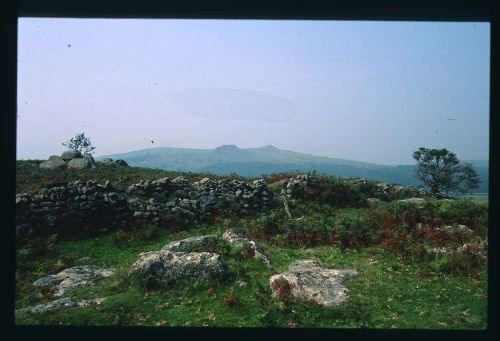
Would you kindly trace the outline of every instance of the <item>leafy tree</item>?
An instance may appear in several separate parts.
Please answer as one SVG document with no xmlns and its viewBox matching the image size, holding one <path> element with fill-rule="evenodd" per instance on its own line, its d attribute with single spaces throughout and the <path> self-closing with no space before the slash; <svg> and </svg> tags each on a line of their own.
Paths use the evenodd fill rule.
<svg viewBox="0 0 500 341">
<path fill-rule="evenodd" d="M 70 139 L 70 140 L 61 144 L 73 151 L 83 153 L 92 154 L 95 148 L 88 137 L 85 137 L 84 133 L 81 133 Z"/>
<path fill-rule="evenodd" d="M 413 158 L 418 162 L 415 171 L 415 177 L 423 183 L 423 185 L 429 188 L 432 195 L 439 197 L 440 196 L 446 195 L 450 192 L 459 192 L 463 193 L 470 189 L 477 188 L 480 181 L 476 172 L 470 163 L 464 163 L 459 160 L 455 154 L 445 149 L 429 149 L 421 147 L 413 153 Z"/>
</svg>

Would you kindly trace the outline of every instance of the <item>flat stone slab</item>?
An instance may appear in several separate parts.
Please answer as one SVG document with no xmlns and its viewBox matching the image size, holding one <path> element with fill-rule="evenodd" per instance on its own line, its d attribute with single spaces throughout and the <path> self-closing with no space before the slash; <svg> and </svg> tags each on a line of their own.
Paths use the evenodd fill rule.
<svg viewBox="0 0 500 341">
<path fill-rule="evenodd" d="M 291 301 L 299 303 L 310 303 L 328 307 L 337 307 L 346 301 L 348 297 L 348 289 L 341 283 L 347 278 L 358 275 L 358 271 L 347 269 L 342 270 L 323 268 L 312 260 L 300 260 L 290 264 L 288 272 L 274 275 L 270 278 L 270 286 L 272 291 L 276 293 L 279 299 L 287 301 Z"/>
<path fill-rule="evenodd" d="M 138 260 L 132 266 L 129 272 L 129 276 L 146 281 L 147 285 L 152 285 L 162 287 L 168 287 L 183 279 L 197 279 L 211 281 L 219 281 L 225 279 L 229 274 L 229 267 L 219 254 L 204 252 L 192 252 L 188 253 L 182 252 L 172 252 L 168 250 L 162 250 L 160 251 L 141 253 Z"/>
<path fill-rule="evenodd" d="M 271 264 L 270 260 L 264 252 L 261 246 L 256 243 L 245 236 L 242 233 L 235 229 L 229 229 L 224 232 L 222 236 L 224 240 L 231 244 L 244 248 L 248 252 L 258 259 L 263 263 L 268 266 L 272 265 Z"/>
<path fill-rule="evenodd" d="M 67 291 L 76 287 L 86 287 L 93 286 L 100 280 L 105 277 L 109 277 L 115 273 L 115 270 L 110 268 L 99 268 L 95 266 L 87 265 L 83 265 L 65 269 L 57 274 L 44 277 L 37 280 L 32 285 L 40 289 L 47 288 L 51 288 L 54 292 L 54 296 L 57 297 L 63 296 Z"/>
<path fill-rule="evenodd" d="M 19 309 L 15 312 L 22 313 L 26 312 L 34 314 L 37 313 L 44 313 L 44 312 L 57 310 L 74 307 L 97 306 L 101 304 L 106 298 L 99 298 L 87 300 L 77 300 L 73 298 L 62 298 L 46 303 L 40 304 L 33 306 L 25 308 Z"/>
</svg>

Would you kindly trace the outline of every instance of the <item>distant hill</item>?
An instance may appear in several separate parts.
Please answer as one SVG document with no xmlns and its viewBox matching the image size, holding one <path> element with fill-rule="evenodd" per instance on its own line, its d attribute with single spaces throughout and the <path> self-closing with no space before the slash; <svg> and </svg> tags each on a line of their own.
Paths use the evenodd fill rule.
<svg viewBox="0 0 500 341">
<path fill-rule="evenodd" d="M 258 148 L 249 148 L 241 149 L 234 145 L 224 145 L 213 149 L 196 149 L 159 147 L 97 157 L 97 160 L 108 157 L 115 159 L 122 159 L 132 166 L 152 168 L 175 171 L 206 172 L 221 175 L 226 175 L 234 173 L 244 176 L 254 177 L 264 174 L 298 171 L 302 172 L 315 171 L 320 174 L 348 177 L 360 177 L 407 185 L 418 185 L 419 183 L 413 176 L 414 165 L 403 165 L 391 166 L 334 158 L 324 157 L 284 150 L 271 145 Z M 475 160 L 470 162 L 478 173 L 482 182 L 474 192 L 488 192 L 488 160 Z"/>
</svg>

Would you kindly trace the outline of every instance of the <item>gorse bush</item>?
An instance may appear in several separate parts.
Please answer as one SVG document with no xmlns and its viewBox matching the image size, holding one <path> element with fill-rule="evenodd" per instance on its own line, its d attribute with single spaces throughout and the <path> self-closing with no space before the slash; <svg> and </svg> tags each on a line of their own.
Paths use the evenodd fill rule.
<svg viewBox="0 0 500 341">
<path fill-rule="evenodd" d="M 356 216 L 343 216 L 337 223 L 336 225 L 338 233 L 338 239 L 342 247 L 348 247 L 360 245 L 365 244 L 369 244 L 367 237 L 368 227 L 362 217 Z"/>
<path fill-rule="evenodd" d="M 367 194 L 363 193 L 360 185 L 345 182 L 343 179 L 335 177 L 329 177 L 309 176 L 307 191 L 303 194 L 303 198 L 317 202 L 325 203 L 335 207 L 362 207 L 366 205 Z"/>
<path fill-rule="evenodd" d="M 305 176 L 299 176 L 288 181 L 283 182 L 284 189 L 295 199 L 315 202 L 329 205 L 333 207 L 341 208 L 345 208 L 349 207 L 354 208 L 366 207 L 367 203 L 367 198 L 377 198 L 385 201 L 396 200 L 423 195 L 421 191 L 411 186 L 404 186 L 385 184 L 377 181 L 355 178 L 351 178 L 347 179 L 333 176 L 319 176 L 314 173 L 310 173 Z"/>
<path fill-rule="evenodd" d="M 281 245 L 302 245 L 313 246 L 334 243 L 334 218 L 318 214 L 289 219 L 282 210 L 274 209 L 267 214 L 263 214 L 247 223 L 249 236 Z"/>
<path fill-rule="evenodd" d="M 281 233 L 285 231 L 284 223 L 286 219 L 284 212 L 280 210 L 272 210 L 265 214 L 261 214 L 254 220 L 254 224 L 252 224 L 253 233 L 257 235 L 266 236 L 270 236 Z"/>
</svg>

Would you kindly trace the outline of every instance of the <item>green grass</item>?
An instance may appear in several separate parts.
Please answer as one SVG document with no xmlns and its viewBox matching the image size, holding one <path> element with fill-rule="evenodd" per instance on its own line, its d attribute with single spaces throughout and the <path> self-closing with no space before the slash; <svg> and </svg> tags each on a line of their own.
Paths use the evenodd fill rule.
<svg viewBox="0 0 500 341">
<path fill-rule="evenodd" d="M 163 291 L 147 291 L 131 283 L 127 276 L 128 269 L 137 258 L 139 252 L 158 250 L 173 238 L 177 240 L 189 236 L 216 232 L 220 229 L 215 226 L 204 226 L 176 233 L 172 233 L 165 230 L 152 240 L 133 242 L 121 248 L 113 243 L 113 235 L 77 241 L 60 241 L 45 257 L 19 261 L 20 269 L 30 269 L 30 273 L 18 271 L 16 309 L 47 300 L 30 301 L 31 283 L 37 278 L 50 274 L 57 261 L 63 257 L 75 266 L 82 257 L 89 257 L 94 265 L 115 267 L 118 271 L 116 275 L 102 280 L 95 288 L 73 289 L 68 295 L 82 299 L 101 297 L 108 298 L 98 307 L 73 308 L 39 314 L 16 314 L 16 323 L 24 325 L 139 325 L 150 326 L 287 327 L 291 326 L 337 328 L 393 328 L 486 329 L 487 278 L 486 269 L 481 270 L 480 279 L 473 279 L 468 276 L 453 276 L 430 272 L 423 264 L 410 264 L 377 247 L 342 250 L 334 246 L 320 246 L 311 248 L 295 247 L 285 248 L 263 243 L 264 248 L 274 263 L 270 270 L 254 259 L 243 260 L 238 258 L 229 259 L 230 270 L 236 275 L 232 282 L 214 285 L 214 294 L 208 294 L 209 283 L 188 281 L 172 289 Z M 361 271 L 359 276 L 349 279 L 346 283 L 350 291 L 350 298 L 341 308 L 333 309 L 279 302 L 272 294 L 269 288 L 269 276 L 285 271 L 294 259 L 317 259 L 326 266 L 336 268 L 353 268 Z M 228 297 L 236 297 L 240 303 L 235 305 L 225 304 L 223 300 Z M 234 282 L 239 279 L 248 283 L 247 287 L 238 287 Z"/>
<path fill-rule="evenodd" d="M 487 207 L 489 202 L 488 193 L 468 193 L 470 194 L 466 194 L 457 196 L 458 199 L 461 199 L 470 201 Z"/>
<path fill-rule="evenodd" d="M 357 208 L 349 207 L 339 208 L 324 202 L 313 202 L 305 200 L 288 201 L 293 220 L 287 219 L 282 206 L 250 217 L 225 216 L 215 217 L 213 225 L 196 225 L 174 233 L 165 227 L 139 227 L 134 230 L 102 231 L 100 235 L 85 238 L 61 235 L 51 248 L 42 239 L 32 245 L 39 252 L 28 256 L 18 256 L 16 260 L 16 285 L 15 308 L 18 309 L 52 300 L 35 294 L 32 284 L 36 279 L 75 265 L 86 264 L 117 268 L 116 274 L 101 281 L 95 287 L 74 289 L 67 296 L 82 299 L 105 297 L 105 301 L 98 307 L 71 308 L 38 314 L 16 313 L 15 320 L 17 325 L 79 325 L 229 327 L 285 327 L 455 329 L 485 329 L 487 321 L 487 267 L 483 264 L 450 271 L 449 260 L 442 258 L 432 261 L 403 253 L 376 240 L 377 236 L 396 243 L 397 247 L 418 245 L 422 240 L 413 240 L 407 246 L 405 239 L 397 236 L 418 218 L 434 226 L 458 224 L 466 224 L 474 229 L 474 238 L 484 240 L 487 235 L 487 203 L 473 200 L 443 201 L 427 198 L 430 204 L 414 206 L 395 203 L 383 203 Z M 186 281 L 168 290 L 146 290 L 130 280 L 126 274 L 141 252 L 158 250 L 170 241 L 203 234 L 218 234 L 232 226 L 245 228 L 255 241 L 260 243 L 273 263 L 270 269 L 253 259 L 243 259 L 233 252 L 224 253 L 234 277 L 226 283 L 212 284 L 206 282 Z M 327 267 L 356 269 L 361 273 L 345 282 L 350 291 L 348 302 L 336 309 L 280 302 L 269 289 L 269 279 L 272 275 L 286 271 L 292 262 L 301 259 L 315 259 Z M 121 180 L 128 184 L 136 183 L 141 180 L 183 176 L 193 181 L 210 175 L 206 174 L 182 173 L 132 167 L 97 168 L 84 170 L 41 170 L 37 166 L 41 161 L 17 161 L 17 193 L 35 192 L 51 181 L 96 180 L 100 182 Z M 268 177 L 271 189 L 279 193 L 281 185 L 272 185 L 284 176 Z M 238 287 L 237 280 L 245 281 L 248 286 Z M 394 236 L 384 236 L 385 228 Z"/>
</svg>

